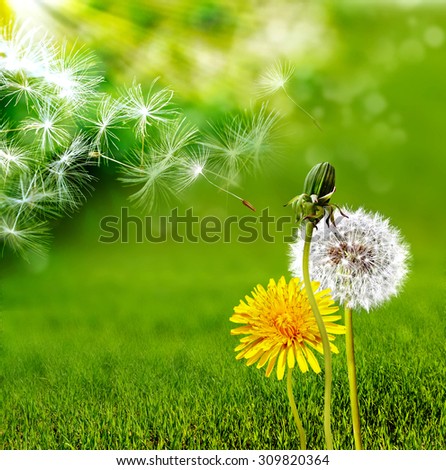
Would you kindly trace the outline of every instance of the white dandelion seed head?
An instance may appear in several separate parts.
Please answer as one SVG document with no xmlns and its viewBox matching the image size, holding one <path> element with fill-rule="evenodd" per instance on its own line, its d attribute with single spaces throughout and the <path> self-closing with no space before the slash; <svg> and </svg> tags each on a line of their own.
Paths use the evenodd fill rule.
<svg viewBox="0 0 446 470">
<path fill-rule="evenodd" d="M 409 248 L 402 238 L 400 232 L 389 224 L 389 220 L 377 213 L 367 212 L 361 208 L 353 212 L 343 208 L 342 210 L 348 217 L 339 218 L 336 227 L 328 226 L 322 222 L 318 225 L 319 230 L 315 233 L 311 243 L 310 260 L 310 277 L 320 282 L 322 289 L 330 289 L 333 297 L 341 304 L 353 309 L 362 308 L 367 311 L 380 305 L 398 293 L 408 273 Z M 302 263 L 304 239 L 300 237 L 291 246 L 290 270 L 294 276 L 302 277 Z"/>
</svg>

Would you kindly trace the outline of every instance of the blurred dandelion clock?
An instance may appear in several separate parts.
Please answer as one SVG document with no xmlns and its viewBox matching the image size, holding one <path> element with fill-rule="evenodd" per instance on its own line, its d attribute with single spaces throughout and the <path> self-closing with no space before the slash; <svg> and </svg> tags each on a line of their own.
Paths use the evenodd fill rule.
<svg viewBox="0 0 446 470">
<path fill-rule="evenodd" d="M 245 324 L 230 331 L 232 335 L 247 335 L 240 340 L 241 344 L 235 349 L 239 352 L 237 359 L 245 358 L 248 366 L 257 362 L 257 369 L 267 365 L 266 376 L 270 376 L 275 366 L 279 381 L 283 378 L 286 367 L 293 369 L 297 363 L 301 372 L 307 372 L 310 366 L 314 372 L 319 373 L 321 369 L 312 349 L 322 353 L 322 342 L 317 324 L 301 281 L 297 278 L 292 278 L 288 284 L 283 276 L 276 282 L 271 278 L 266 290 L 259 284 L 252 293 L 252 297 L 246 296 L 246 301 L 241 301 L 239 305 L 234 308 L 234 315 L 230 318 L 231 322 Z M 335 339 L 335 334 L 341 334 L 345 331 L 343 327 L 334 323 L 342 317 L 334 314 L 338 309 L 330 295 L 328 290 L 319 290 L 315 295 L 319 308 L 328 332 L 330 341 Z M 313 292 L 318 289 L 320 283 L 312 282 Z M 338 352 L 335 344 L 331 343 L 332 352 Z"/>
<path fill-rule="evenodd" d="M 335 227 L 324 227 L 312 241 L 310 257 L 310 269 L 311 277 L 320 281 L 322 289 L 331 289 L 334 298 L 349 308 L 355 309 L 361 307 L 367 311 L 378 306 L 398 293 L 408 273 L 409 250 L 398 230 L 389 224 L 389 220 L 376 213 L 369 213 L 362 209 L 353 212 L 343 209 L 349 217 L 342 217 Z M 291 247 L 291 258 L 290 269 L 294 276 L 300 276 L 302 271 L 301 262 L 304 245 L 304 239 L 298 239 Z"/>
</svg>

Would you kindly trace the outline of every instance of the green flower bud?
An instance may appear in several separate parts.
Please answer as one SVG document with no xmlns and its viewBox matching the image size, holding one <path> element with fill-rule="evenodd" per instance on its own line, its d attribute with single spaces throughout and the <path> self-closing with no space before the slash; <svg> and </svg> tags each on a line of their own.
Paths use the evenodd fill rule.
<svg viewBox="0 0 446 470">
<path fill-rule="evenodd" d="M 304 183 L 304 193 L 310 196 L 315 194 L 319 200 L 323 199 L 323 202 L 328 202 L 335 189 L 335 169 L 330 163 L 324 162 L 314 166 L 308 173 Z M 328 195 L 328 199 L 324 198 Z"/>
</svg>

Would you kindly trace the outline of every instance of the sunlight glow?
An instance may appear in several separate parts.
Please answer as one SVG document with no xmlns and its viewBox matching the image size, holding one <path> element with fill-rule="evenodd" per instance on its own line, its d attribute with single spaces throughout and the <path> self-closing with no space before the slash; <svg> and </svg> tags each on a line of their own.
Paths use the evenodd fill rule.
<svg viewBox="0 0 446 470">
<path fill-rule="evenodd" d="M 39 17 L 43 16 L 48 13 L 48 10 L 54 10 L 63 5 L 67 3 L 67 0 L 8 0 L 8 2 L 17 17 L 23 19 L 31 19 L 35 20 Z"/>
</svg>

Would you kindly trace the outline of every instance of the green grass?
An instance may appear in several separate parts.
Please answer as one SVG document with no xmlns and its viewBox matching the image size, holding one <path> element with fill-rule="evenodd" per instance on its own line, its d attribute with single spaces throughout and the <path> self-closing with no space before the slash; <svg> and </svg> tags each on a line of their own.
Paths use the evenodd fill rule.
<svg viewBox="0 0 446 470">
<path fill-rule="evenodd" d="M 234 359 L 237 338 L 229 336 L 231 308 L 256 284 L 286 272 L 286 251 L 280 244 L 152 245 L 101 245 L 72 239 L 53 247 L 48 266 L 39 273 L 23 265 L 4 263 L 1 366 L 2 425 L 0 447 L 6 449 L 297 449 L 298 437 L 287 401 L 286 384 Z M 359 391 L 365 448 L 372 449 L 444 449 L 446 432 L 445 385 L 445 331 L 444 299 L 436 284 L 426 293 L 426 274 L 432 266 L 420 266 L 401 296 L 370 315 L 363 313 L 355 315 Z M 308 436 L 309 449 L 322 448 L 323 376 L 295 374 L 295 396 Z M 353 449 L 343 339 L 337 339 L 341 354 L 334 356 L 333 433 L 336 448 Z"/>
</svg>

